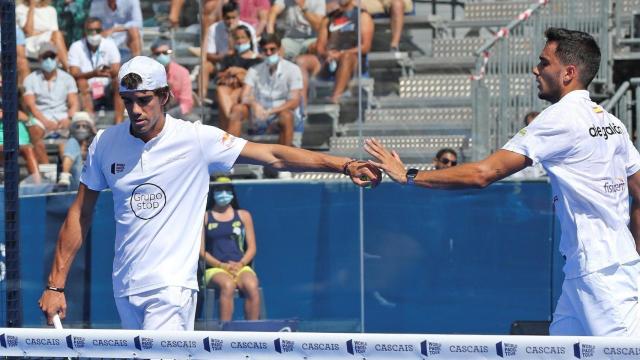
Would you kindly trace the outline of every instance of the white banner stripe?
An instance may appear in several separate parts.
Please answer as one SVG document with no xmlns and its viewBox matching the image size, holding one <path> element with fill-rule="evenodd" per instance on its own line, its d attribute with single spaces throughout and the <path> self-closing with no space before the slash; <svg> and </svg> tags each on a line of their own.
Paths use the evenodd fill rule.
<svg viewBox="0 0 640 360">
<path fill-rule="evenodd" d="M 390 359 L 501 359 L 505 358 L 518 359 L 638 359 L 640 355 L 640 338 L 582 337 L 561 337 L 482 335 L 389 334 L 253 332 L 196 332 L 70 329 L 66 330 L 0 328 L 0 356 L 103 357 L 116 358 L 184 358 L 201 359 L 208 358 L 243 359 L 339 359 L 343 358 Z"/>
</svg>

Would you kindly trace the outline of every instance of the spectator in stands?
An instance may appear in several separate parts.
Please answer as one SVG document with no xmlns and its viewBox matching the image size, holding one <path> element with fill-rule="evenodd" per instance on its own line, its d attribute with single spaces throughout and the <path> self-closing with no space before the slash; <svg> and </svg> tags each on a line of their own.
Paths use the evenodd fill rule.
<svg viewBox="0 0 640 360">
<path fill-rule="evenodd" d="M 452 167 L 457 165 L 457 155 L 456 151 L 450 148 L 443 148 L 437 152 L 436 156 L 434 159 L 433 165 L 436 170 Z"/>
<path fill-rule="evenodd" d="M 358 70 L 358 41 L 357 36 L 359 23 L 360 24 L 361 40 L 362 67 L 363 73 L 366 72 L 366 55 L 371 49 L 374 27 L 373 21 L 370 15 L 365 11 L 358 12 L 355 6 L 355 0 L 339 0 L 339 8 L 331 12 L 323 20 L 320 27 L 316 47 L 317 55 L 301 55 L 297 61 L 302 70 L 304 82 L 304 96 L 307 96 L 309 77 L 317 75 L 327 79 L 335 78 L 334 90 L 329 100 L 334 103 L 339 103 L 340 99 L 345 91 L 352 76 Z"/>
<path fill-rule="evenodd" d="M 26 36 L 25 44 L 26 54 L 28 58 L 38 58 L 40 47 L 43 43 L 53 43 L 57 48 L 58 58 L 64 68 L 68 70 L 67 57 L 67 49 L 63 35 L 58 29 L 57 14 L 55 8 L 49 5 L 50 0 L 23 0 L 25 2 L 16 6 L 16 22 L 23 31 Z"/>
<path fill-rule="evenodd" d="M 164 38 L 158 38 L 152 43 L 151 48 L 152 57 L 166 68 L 167 76 L 167 80 L 173 95 L 167 106 L 167 113 L 176 118 L 183 119 L 192 112 L 193 106 L 193 95 L 189 71 L 184 67 L 173 60 L 172 57 L 173 52 L 171 48 L 171 40 Z"/>
<path fill-rule="evenodd" d="M 141 34 L 143 22 L 140 4 L 139 0 L 92 0 L 90 12 L 90 16 L 102 19 L 102 35 L 105 39 L 111 37 L 115 42 L 119 49 L 124 49 L 125 45 L 129 50 L 132 58 L 141 54 L 141 47 L 142 39 Z"/>
<path fill-rule="evenodd" d="M 16 63 L 18 72 L 18 76 L 17 78 L 19 86 L 21 86 L 25 77 L 30 73 L 28 61 L 26 56 L 25 41 L 25 35 L 21 28 L 16 25 Z"/>
<path fill-rule="evenodd" d="M 280 57 L 281 45 L 280 39 L 274 34 L 266 34 L 260 42 L 265 61 L 249 69 L 245 78 L 245 83 L 242 93 L 242 103 L 232 106 L 228 130 L 231 135 L 240 136 L 243 121 L 249 120 L 251 130 L 256 134 L 279 133 L 279 143 L 283 145 L 301 147 L 303 123 L 301 106 L 303 85 L 301 72 L 298 65 Z"/>
<path fill-rule="evenodd" d="M 45 138 L 54 138 L 67 137 L 71 119 L 79 107 L 76 84 L 72 76 L 57 67 L 57 47 L 51 43 L 44 43 L 40 45 L 39 56 L 41 70 L 33 72 L 27 76 L 24 82 L 25 92 L 23 98 L 24 104 L 32 116 L 30 123 L 30 135 L 35 148 L 36 156 L 40 163 L 49 163 L 43 140 Z"/>
<path fill-rule="evenodd" d="M 532 112 L 527 113 L 524 118 L 524 125 L 527 126 L 539 115 L 539 112 L 535 111 L 530 111 Z"/>
<path fill-rule="evenodd" d="M 232 39 L 230 35 L 232 30 L 239 25 L 244 25 L 250 30 L 254 48 L 257 48 L 257 42 L 254 28 L 249 24 L 239 19 L 239 11 L 237 3 L 231 0 L 222 7 L 223 20 L 212 24 L 209 28 L 207 36 L 207 60 L 202 75 L 203 79 L 200 83 L 200 94 L 206 97 L 206 92 L 209 82 L 209 76 L 217 71 L 217 66 L 224 56 L 233 54 L 233 48 Z"/>
<path fill-rule="evenodd" d="M 260 300 L 257 276 L 251 265 L 256 253 L 256 243 L 252 217 L 248 211 L 239 208 L 236 194 L 229 178 L 219 176 L 213 186 L 204 218 L 203 239 L 201 243 L 200 257 L 206 262 L 205 283 L 218 289 L 220 295 L 219 300 L 220 307 L 219 318 L 222 322 L 232 320 L 234 301 L 234 295 L 236 288 L 243 293 L 245 298 L 244 313 L 246 320 L 258 320 L 260 313 Z"/>
<path fill-rule="evenodd" d="M 370 14 L 374 16 L 381 15 L 389 15 L 391 20 L 391 34 L 390 51 L 395 52 L 399 52 L 399 45 L 404 23 L 404 14 L 413 11 L 413 2 L 410 0 L 362 0 L 361 6 Z"/>
<path fill-rule="evenodd" d="M 221 128 L 225 129 L 229 127 L 229 119 L 232 107 L 241 103 L 241 95 L 244 84 L 245 77 L 249 68 L 260 63 L 262 59 L 254 50 L 249 28 L 243 25 L 239 25 L 233 30 L 234 48 L 234 53 L 223 58 L 220 64 L 220 71 L 218 74 L 216 93 L 218 103 L 220 124 Z"/>
<path fill-rule="evenodd" d="M 69 57 L 70 72 L 76 80 L 79 90 L 83 109 L 94 115 L 96 106 L 113 106 L 115 113 L 114 123 L 119 123 L 123 120 L 124 106 L 118 92 L 117 76 L 120 66 L 121 57 L 116 45 L 112 39 L 101 37 L 102 21 L 98 18 L 90 17 L 84 23 L 85 38 L 75 42 L 70 46 Z"/>
<path fill-rule="evenodd" d="M 88 16 L 91 4 L 91 0 L 53 0 L 52 2 L 53 6 L 56 10 L 58 17 L 58 24 L 65 40 L 66 44 L 71 44 L 76 41 L 81 39 L 84 35 L 83 31 L 85 21 Z"/>
<path fill-rule="evenodd" d="M 239 19 L 249 24 L 255 29 L 257 39 L 258 37 L 259 39 L 266 28 L 268 16 L 271 5 L 271 0 L 239 0 Z"/>
<path fill-rule="evenodd" d="M 65 144 L 62 165 L 62 171 L 59 176 L 58 185 L 74 190 L 78 189 L 82 167 L 87 155 L 88 148 L 96 134 L 95 124 L 89 113 L 80 111 L 75 113 L 72 119 L 70 131 L 70 137 Z"/>
<path fill-rule="evenodd" d="M 30 141 L 30 137 L 27 128 L 25 124 L 29 119 L 26 113 L 19 109 L 18 114 L 18 130 L 19 152 L 24 159 L 27 170 L 31 177 L 32 182 L 36 184 L 41 183 L 42 179 L 41 175 L 38 169 L 38 164 L 33 147 Z M 3 151 L 4 140 L 3 121 L 3 112 L 1 102 L 1 95 L 0 97 L 0 151 Z M 3 165 L 4 157 L 0 155 L 0 166 Z"/>
<path fill-rule="evenodd" d="M 267 25 L 267 33 L 275 33 L 277 18 L 284 13 L 284 17 L 282 22 L 284 29 L 284 35 L 282 41 L 282 46 L 284 50 L 284 54 L 286 58 L 292 60 L 299 55 L 307 53 L 309 49 L 316 41 L 316 37 L 324 16 L 325 16 L 325 0 L 276 0 L 272 6 L 269 13 Z"/>
<path fill-rule="evenodd" d="M 198 23 L 198 17 L 193 16 L 193 12 L 188 10 L 188 8 L 196 8 L 195 12 L 199 14 L 199 6 L 198 1 L 188 0 L 170 0 L 170 8 L 168 16 L 169 25 L 174 28 L 180 26 L 187 26 Z M 208 29 L 210 25 L 221 19 L 221 11 L 222 0 L 204 0 L 204 16 L 201 16 L 201 24 L 203 29 Z"/>
</svg>

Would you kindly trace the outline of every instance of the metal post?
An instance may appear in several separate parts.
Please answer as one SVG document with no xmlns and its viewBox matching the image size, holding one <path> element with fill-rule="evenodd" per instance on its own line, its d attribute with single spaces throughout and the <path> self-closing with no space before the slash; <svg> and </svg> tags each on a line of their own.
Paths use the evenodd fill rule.
<svg viewBox="0 0 640 360">
<path fill-rule="evenodd" d="M 2 95 L 2 101 L 4 132 L 4 151 L 5 185 L 4 201 L 5 207 L 5 235 L 6 259 L 6 327 L 21 327 L 21 308 L 19 246 L 19 168 L 18 163 L 19 149 L 17 119 L 18 112 L 17 83 L 15 4 L 13 0 L 0 0 L 1 27 Z"/>
</svg>

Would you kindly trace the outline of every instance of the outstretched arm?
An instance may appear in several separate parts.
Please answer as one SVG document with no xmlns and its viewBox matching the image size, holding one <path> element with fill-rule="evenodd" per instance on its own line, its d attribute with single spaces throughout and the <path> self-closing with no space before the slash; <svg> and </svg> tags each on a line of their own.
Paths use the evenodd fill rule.
<svg viewBox="0 0 640 360">
<path fill-rule="evenodd" d="M 300 172 L 305 171 L 340 172 L 345 171 L 356 185 L 363 186 L 375 186 L 380 182 L 381 176 L 381 172 L 374 166 L 364 161 L 353 161 L 349 158 L 333 156 L 297 148 L 273 144 L 264 144 L 248 142 L 244 147 L 236 163 L 242 163 L 262 165 L 271 167 L 275 169 Z"/>
<path fill-rule="evenodd" d="M 434 171 L 420 171 L 414 180 L 415 185 L 430 188 L 452 189 L 459 188 L 483 188 L 494 182 L 504 178 L 531 165 L 532 160 L 523 155 L 506 150 L 499 150 L 488 157 L 480 161 Z M 395 181 L 403 184 L 407 182 L 406 169 L 397 152 L 388 150 L 375 139 L 366 139 L 365 150 L 377 160 L 369 162 L 377 166 L 384 171 Z"/>
<path fill-rule="evenodd" d="M 52 268 L 48 278 L 47 286 L 64 289 L 70 267 L 77 252 L 81 246 L 90 226 L 93 213 L 99 192 L 90 189 L 81 183 L 75 200 L 69 209 L 65 220 L 60 231 L 54 257 Z M 47 318 L 48 325 L 52 325 L 52 319 L 55 314 L 59 314 L 62 320 L 66 315 L 66 301 L 64 293 L 45 289 L 39 301 L 39 306 Z"/>
</svg>

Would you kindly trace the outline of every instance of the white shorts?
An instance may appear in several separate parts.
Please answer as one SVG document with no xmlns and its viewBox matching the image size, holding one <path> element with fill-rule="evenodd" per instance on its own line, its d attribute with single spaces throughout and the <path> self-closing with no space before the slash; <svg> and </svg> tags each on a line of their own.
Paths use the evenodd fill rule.
<svg viewBox="0 0 640 360">
<path fill-rule="evenodd" d="M 593 273 L 577 278 L 565 280 L 562 287 L 562 293 L 558 301 L 550 328 L 550 335 L 597 336 L 640 336 L 640 306 L 639 302 L 640 260 L 627 264 L 611 266 Z"/>
<path fill-rule="evenodd" d="M 123 329 L 162 330 L 179 330 L 194 331 L 194 326 L 197 295 L 197 290 L 176 286 L 169 286 L 133 295 L 122 297 L 116 297 L 115 300 Z"/>
</svg>

